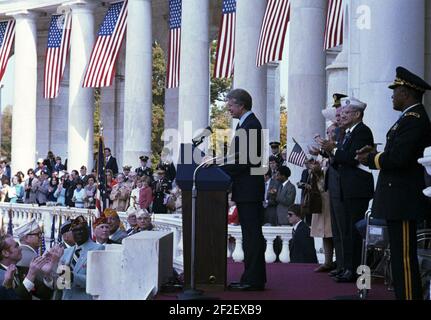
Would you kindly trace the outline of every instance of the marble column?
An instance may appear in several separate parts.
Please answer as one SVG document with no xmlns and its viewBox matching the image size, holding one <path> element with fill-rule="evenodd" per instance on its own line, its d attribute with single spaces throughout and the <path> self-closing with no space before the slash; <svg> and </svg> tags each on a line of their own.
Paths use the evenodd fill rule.
<svg viewBox="0 0 431 320">
<path fill-rule="evenodd" d="M 422 77 L 424 76 L 425 60 L 425 0 L 413 0 L 409 1 L 397 0 L 363 0 L 360 5 L 369 7 L 371 26 L 360 30 L 360 99 L 368 104 L 365 114 L 364 122 L 369 125 L 373 132 L 375 143 L 386 143 L 386 134 L 391 125 L 397 120 L 399 113 L 393 110 L 391 97 L 394 92 L 387 87 L 395 79 L 395 70 L 397 66 L 403 66 Z"/>
<path fill-rule="evenodd" d="M 323 47 L 323 43 L 326 18 L 326 9 L 327 1 L 323 0 L 291 0 L 290 34 L 289 43 L 288 100 L 287 152 L 289 155 L 294 145 L 292 138 L 296 140 L 306 152 L 309 144 L 313 142 L 313 136 L 317 133 L 323 136 L 325 121 L 320 111 L 325 107 L 326 97 L 326 54 Z M 299 181 L 303 168 L 291 165 L 292 176 L 290 181 Z M 296 197 L 299 201 L 300 192 Z"/>
<path fill-rule="evenodd" d="M 267 86 L 267 66 L 256 67 L 256 56 L 260 33 L 261 26 L 266 7 L 267 0 L 237 0 L 236 21 L 235 54 L 235 68 L 233 86 L 235 88 L 242 88 L 246 90 L 251 94 L 253 101 L 253 105 L 252 110 L 265 128 L 267 121 L 266 117 L 267 115 L 267 100 L 266 96 Z"/>
<path fill-rule="evenodd" d="M 182 141 L 190 142 L 194 133 L 208 126 L 209 122 L 209 0 L 182 0 L 182 7 L 181 44 L 180 65 L 180 74 L 178 120 L 178 128 Z"/>
<path fill-rule="evenodd" d="M 127 37 L 126 50 L 124 113 L 123 150 L 123 164 L 136 167 L 140 165 L 139 156 L 151 153 L 152 100 L 152 0 L 129 0 L 128 7 Z"/>
<path fill-rule="evenodd" d="M 359 2 L 362 0 L 349 0 L 347 3 L 345 22 L 345 27 L 344 34 L 348 36 L 344 38 L 345 42 L 344 45 L 348 50 L 348 87 L 347 94 L 356 97 L 360 97 L 360 58 L 361 54 L 360 45 L 360 29 L 368 21 L 361 19 L 366 17 L 357 13 L 357 11 L 362 2 Z M 358 27 L 358 25 L 362 26 Z"/>
<path fill-rule="evenodd" d="M 267 111 L 266 109 L 267 116 L 266 123 L 266 127 L 269 131 L 269 141 L 280 141 L 280 67 L 278 62 L 268 63 L 267 70 L 267 84 L 266 101 Z"/>
<path fill-rule="evenodd" d="M 35 167 L 36 147 L 36 123 L 37 79 L 37 43 L 36 14 L 25 10 L 16 14 L 12 14 L 16 21 L 15 38 L 15 70 L 14 93 L 14 102 L 12 120 L 12 172 L 16 172 L 20 170 L 26 173 L 27 169 Z"/>
<path fill-rule="evenodd" d="M 82 83 L 95 41 L 94 18 L 94 11 L 95 5 L 88 2 L 82 2 L 71 6 L 72 14 L 72 20 L 70 60 L 69 97 L 68 124 L 68 170 L 79 169 L 82 165 L 86 165 L 88 169 L 93 167 L 93 123 L 94 101 L 94 92 L 93 88 L 83 88 Z"/>
</svg>

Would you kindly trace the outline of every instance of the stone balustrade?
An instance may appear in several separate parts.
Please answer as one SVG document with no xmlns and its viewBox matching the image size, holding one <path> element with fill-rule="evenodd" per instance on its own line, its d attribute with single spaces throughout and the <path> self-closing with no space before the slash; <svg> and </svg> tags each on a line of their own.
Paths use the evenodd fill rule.
<svg viewBox="0 0 431 320">
<path fill-rule="evenodd" d="M 13 215 L 12 224 L 14 228 L 34 218 L 38 221 L 39 225 L 43 226 L 45 237 L 45 241 L 48 248 L 51 242 L 52 224 L 54 218 L 54 242 L 58 237 L 59 228 L 64 221 L 82 215 L 88 219 L 95 216 L 95 210 L 73 208 L 49 206 L 40 207 L 36 205 L 26 204 L 20 204 L 0 203 L 0 212 L 3 230 L 6 231 L 9 221 L 9 212 L 11 209 Z M 183 244 L 182 221 L 181 214 L 153 214 L 153 220 L 156 230 L 163 231 L 173 232 L 173 261 L 174 267 L 178 272 L 183 272 Z M 263 231 L 264 237 L 267 243 L 265 254 L 265 259 L 267 263 L 271 263 L 275 261 L 277 257 L 274 251 L 273 244 L 276 238 L 280 236 L 282 243 L 282 249 L 278 257 L 282 263 L 289 263 L 289 251 L 288 242 L 292 235 L 292 227 L 288 226 L 275 227 L 269 226 L 264 226 Z M 242 248 L 242 235 L 240 226 L 228 225 L 228 245 L 227 256 L 237 262 L 243 261 L 244 255 Z M 120 212 L 119 215 L 124 224 L 127 225 L 125 212 Z"/>
</svg>

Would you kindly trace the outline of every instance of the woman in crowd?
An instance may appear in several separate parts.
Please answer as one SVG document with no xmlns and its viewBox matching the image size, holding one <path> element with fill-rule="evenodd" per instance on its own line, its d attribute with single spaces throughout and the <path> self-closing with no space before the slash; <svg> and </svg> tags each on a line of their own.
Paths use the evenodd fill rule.
<svg viewBox="0 0 431 320">
<path fill-rule="evenodd" d="M 112 191 L 112 189 L 117 183 L 116 179 L 114 179 L 113 172 L 111 169 L 107 169 L 106 172 L 106 196 L 109 200 L 109 204 L 111 207 L 113 202 L 110 198 L 110 195 Z"/>
<path fill-rule="evenodd" d="M 113 201 L 112 208 L 113 209 L 117 211 L 125 211 L 128 206 L 128 202 L 130 197 L 131 189 L 129 188 L 129 184 L 127 184 L 124 180 L 124 175 L 120 173 L 119 175 L 118 173 L 117 179 L 118 183 L 113 187 L 110 195 L 110 199 Z"/>
<path fill-rule="evenodd" d="M 54 205 L 57 201 L 57 198 L 55 197 L 55 193 L 58 187 L 58 178 L 56 177 L 52 177 L 49 181 L 48 194 L 47 198 L 47 202 L 54 203 Z"/>
<path fill-rule="evenodd" d="M 63 175 L 60 179 L 60 181 L 56 190 L 54 194 L 54 196 L 56 199 L 56 205 L 59 206 L 66 206 L 65 201 L 66 203 L 66 198 L 65 200 L 66 194 L 65 181 L 67 177 L 67 175 Z"/>
<path fill-rule="evenodd" d="M 83 184 L 81 180 L 78 180 L 76 184 L 76 188 L 74 191 L 72 199 L 76 208 L 84 208 L 84 205 L 85 191 L 82 186 L 83 186 Z"/>
<path fill-rule="evenodd" d="M 12 184 L 10 188 L 8 190 L 8 194 L 9 202 L 12 203 L 23 203 L 24 191 L 24 187 L 20 184 L 18 176 L 14 176 L 12 179 Z"/>
<path fill-rule="evenodd" d="M 140 179 L 142 179 L 142 187 L 140 190 L 139 203 L 139 207 L 146 210 L 150 213 L 150 205 L 152 204 L 153 198 L 153 194 L 152 189 L 150 185 L 151 181 L 151 178 L 147 176 L 144 176 Z"/>
<path fill-rule="evenodd" d="M 87 180 L 87 184 L 84 189 L 85 192 L 84 203 L 85 208 L 94 209 L 95 209 L 95 197 L 97 189 L 94 176 L 90 175 Z"/>
</svg>

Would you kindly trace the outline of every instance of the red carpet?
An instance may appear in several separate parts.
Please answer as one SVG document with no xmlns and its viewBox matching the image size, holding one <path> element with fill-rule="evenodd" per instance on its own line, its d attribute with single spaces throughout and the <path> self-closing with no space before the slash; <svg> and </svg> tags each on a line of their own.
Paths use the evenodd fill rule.
<svg viewBox="0 0 431 320">
<path fill-rule="evenodd" d="M 210 295 L 225 300 L 322 300 L 343 299 L 348 299 L 352 297 L 357 297 L 356 283 L 337 283 L 330 278 L 326 273 L 316 273 L 312 271 L 317 267 L 313 264 L 293 264 L 273 263 L 267 265 L 267 282 L 265 291 L 257 292 L 236 292 L 226 291 L 218 293 L 213 293 Z M 381 279 L 372 278 L 371 289 L 368 294 L 367 300 L 394 300 L 394 295 L 393 291 L 388 291 Z M 228 283 L 234 281 L 238 281 L 243 270 L 243 264 L 230 261 L 228 263 Z M 176 294 L 158 294 L 155 300 L 169 300 L 176 299 Z"/>
</svg>

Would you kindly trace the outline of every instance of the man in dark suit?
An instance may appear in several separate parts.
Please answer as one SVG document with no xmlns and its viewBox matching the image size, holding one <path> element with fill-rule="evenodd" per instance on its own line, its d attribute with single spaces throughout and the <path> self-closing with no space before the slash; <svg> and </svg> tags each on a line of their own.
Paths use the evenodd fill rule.
<svg viewBox="0 0 431 320">
<path fill-rule="evenodd" d="M 20 299 L 27 300 L 31 300 L 33 295 L 41 299 L 50 299 L 53 291 L 46 284 L 39 280 L 45 266 L 50 263 L 50 258 L 46 255 L 42 257 L 37 257 L 32 260 L 28 268 L 16 266 L 16 264 L 22 259 L 22 250 L 17 242 L 9 235 L 0 235 L 0 284 L 9 289 L 14 289 L 16 296 Z M 51 266 L 46 270 L 51 270 Z"/>
<path fill-rule="evenodd" d="M 370 199 L 373 197 L 374 187 L 373 177 L 369 169 L 362 165 L 355 159 L 356 155 L 356 151 L 367 145 L 374 145 L 373 136 L 371 130 L 362 121 L 366 104 L 352 97 L 341 98 L 341 104 L 342 110 L 341 117 L 341 121 L 346 129 L 343 141 L 337 146 L 334 142 L 326 140 L 319 140 L 324 151 L 333 156 L 333 164 L 337 169 L 339 177 L 341 206 L 335 210 L 335 225 L 341 238 L 342 252 L 342 260 L 337 259 L 337 263 L 341 262 L 342 268 L 345 270 L 334 278 L 338 282 L 353 282 L 356 278 L 356 269 L 360 265 L 362 246 L 362 239 L 359 233 L 355 227 L 356 222 L 362 219 L 368 207 Z"/>
<path fill-rule="evenodd" d="M 289 224 L 293 225 L 292 233 L 292 237 L 289 241 L 290 261 L 292 263 L 318 263 L 316 252 L 314 244 L 314 239 L 310 235 L 310 229 L 305 223 L 302 219 L 301 210 L 300 205 L 296 204 L 290 206 L 287 213 Z"/>
<path fill-rule="evenodd" d="M 242 89 L 233 89 L 227 96 L 227 106 L 233 118 L 239 119 L 230 153 L 239 155 L 239 159 L 235 159 L 235 164 L 226 165 L 224 169 L 231 177 L 233 182 L 232 189 L 232 199 L 237 205 L 239 218 L 242 229 L 244 256 L 244 270 L 239 283 L 231 283 L 228 289 L 246 291 L 263 290 L 266 282 L 266 269 L 264 253 L 265 247 L 265 242 L 262 231 L 262 226 L 264 215 L 262 203 L 264 199 L 265 188 L 263 174 L 257 174 L 252 170 L 260 167 L 260 163 L 252 163 L 251 156 L 262 158 L 262 126 L 252 111 L 252 98 L 248 92 Z"/>
<path fill-rule="evenodd" d="M 105 170 L 110 169 L 111 169 L 115 177 L 118 173 L 118 165 L 116 159 L 111 154 L 111 149 L 107 147 L 104 149 L 105 157 L 105 161 L 106 165 L 105 166 Z"/>
<path fill-rule="evenodd" d="M 417 161 L 423 154 L 425 148 L 431 145 L 431 128 L 429 119 L 422 103 L 423 95 L 426 90 L 431 90 L 431 86 L 419 77 L 402 67 L 397 67 L 396 72 L 396 79 L 389 87 L 393 92 L 392 100 L 394 110 L 402 112 L 399 119 L 391 128 L 387 134 L 387 139 L 384 151 L 377 153 L 372 144 L 358 151 L 358 160 L 373 169 L 380 170 L 373 205 L 373 217 L 386 219 L 388 227 L 390 244 L 392 273 L 396 298 L 404 300 L 422 299 L 422 292 L 420 275 L 418 266 L 416 233 L 417 229 L 417 221 L 421 221 L 430 210 L 428 200 L 421 191 L 425 188 L 424 169 Z"/>
</svg>

